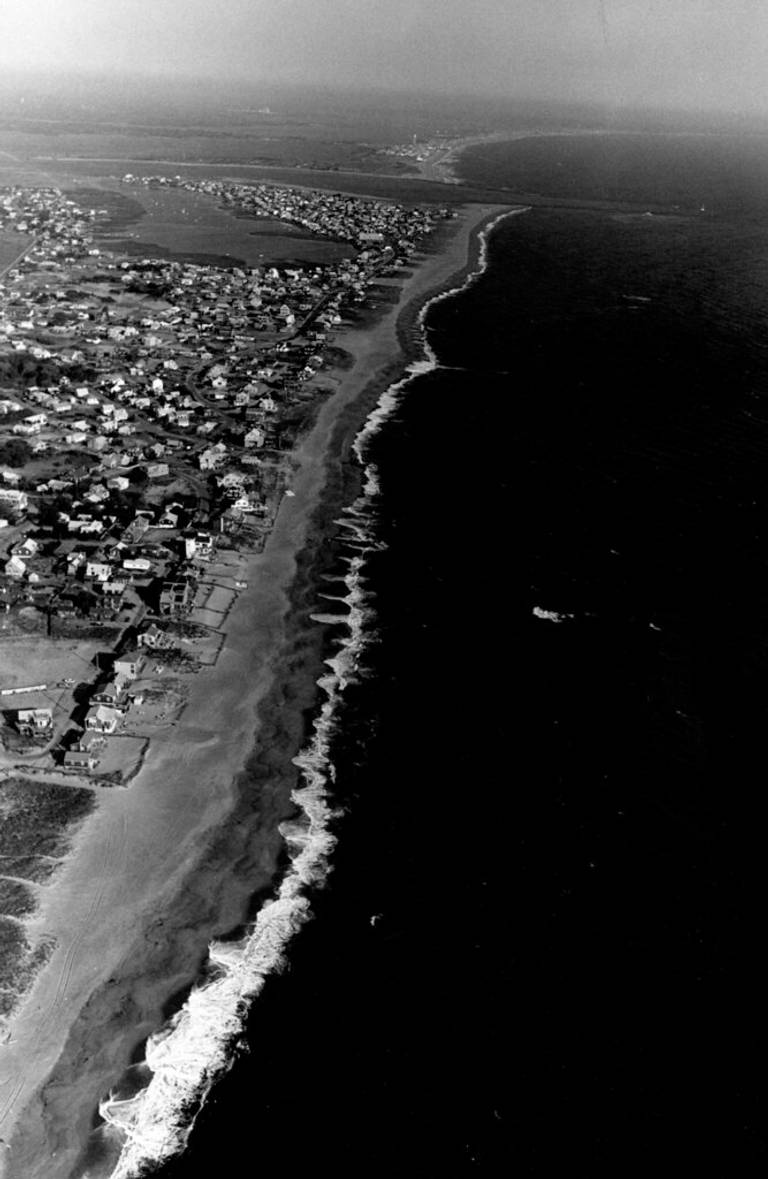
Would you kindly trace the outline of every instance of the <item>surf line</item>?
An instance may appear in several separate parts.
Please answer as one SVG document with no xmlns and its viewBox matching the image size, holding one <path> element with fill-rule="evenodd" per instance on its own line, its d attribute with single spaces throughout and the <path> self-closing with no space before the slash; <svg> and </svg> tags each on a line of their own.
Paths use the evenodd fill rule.
<svg viewBox="0 0 768 1179">
<path fill-rule="evenodd" d="M 352 449 L 359 462 L 365 469 L 367 484 L 372 481 L 378 489 L 377 471 L 373 464 L 366 465 L 365 454 L 368 444 L 399 405 L 402 397 L 412 379 L 439 369 L 454 371 L 468 371 L 464 368 L 442 365 L 430 344 L 428 336 L 427 320 L 431 307 L 468 291 L 483 275 L 489 266 L 489 242 L 494 229 L 506 219 L 530 211 L 530 205 L 504 211 L 485 224 L 479 232 L 478 237 L 480 247 L 476 267 L 468 273 L 461 285 L 441 291 L 427 300 L 420 310 L 417 319 L 425 358 L 413 361 L 406 368 L 405 375 L 385 390 L 354 442 Z"/>
<path fill-rule="evenodd" d="M 366 603 L 364 570 L 367 554 L 382 547 L 373 537 L 374 504 L 381 490 L 376 466 L 365 456 L 369 443 L 395 409 L 410 381 L 441 366 L 427 339 L 426 318 L 432 305 L 467 290 L 488 268 L 488 237 L 504 218 L 528 210 L 516 209 L 500 214 L 480 230 L 478 264 L 461 285 L 431 297 L 417 316 L 426 358 L 412 362 L 401 379 L 385 389 L 354 440 L 352 450 L 365 472 L 361 493 L 337 523 L 351 530 L 346 542 L 353 555 L 345 558 L 346 614 L 314 616 L 317 622 L 343 624 L 345 632 L 318 683 L 325 696 L 308 745 L 292 760 L 301 777 L 291 796 L 299 815 L 278 828 L 291 853 L 291 863 L 273 898 L 265 902 L 245 936 L 238 942 L 212 942 L 208 953 L 214 976 L 194 987 L 180 1011 L 147 1041 L 144 1064 L 151 1075 L 148 1084 L 128 1099 L 112 1093 L 99 1104 L 99 1114 L 123 1145 L 111 1179 L 136 1179 L 149 1167 L 159 1165 L 183 1151 L 198 1114 L 216 1080 L 228 1070 L 242 1045 L 247 1014 L 269 975 L 281 970 L 289 942 L 311 915 L 311 890 L 322 885 L 330 869 L 330 859 L 336 840 L 330 828 L 336 814 L 328 791 L 334 780 L 331 744 L 344 691 L 358 679 L 360 654 L 373 637 L 372 612 Z"/>
</svg>

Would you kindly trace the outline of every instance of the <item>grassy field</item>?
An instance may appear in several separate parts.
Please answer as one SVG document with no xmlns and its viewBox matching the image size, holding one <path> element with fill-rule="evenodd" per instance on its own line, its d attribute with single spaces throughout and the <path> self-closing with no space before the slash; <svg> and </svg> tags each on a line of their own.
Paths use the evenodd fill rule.
<svg viewBox="0 0 768 1179">
<path fill-rule="evenodd" d="M 59 862 L 54 859 L 35 855 L 3 856 L 0 860 L 0 866 L 7 876 L 36 883 L 45 883 L 57 868 Z"/>
<path fill-rule="evenodd" d="M 33 911 L 36 906 L 36 897 L 33 889 L 20 881 L 7 879 L 0 876 L 0 915 L 21 918 Z"/>
<path fill-rule="evenodd" d="M 137 771 L 144 757 L 148 743 L 146 738 L 121 734 L 117 736 L 110 737 L 103 749 L 98 752 L 99 762 L 94 776 L 99 779 L 112 779 L 116 785 L 129 782 Z"/>
<path fill-rule="evenodd" d="M 0 231 L 0 271 L 14 261 L 26 246 L 30 240 L 28 236 L 10 231 Z"/>
<path fill-rule="evenodd" d="M 39 882 L 45 880 L 67 850 L 68 838 L 74 826 L 85 818 L 95 805 L 94 792 L 84 789 L 37 783 L 21 778 L 13 778 L 0 782 L 0 1016 L 8 1014 L 51 951 L 51 946 L 30 944 L 20 920 L 35 908 L 34 891 L 13 877 Z"/>
<path fill-rule="evenodd" d="M 89 789 L 36 782 L 22 778 L 10 778 L 0 782 L 0 866 L 10 875 L 7 863 L 9 859 L 16 861 L 28 856 L 43 856 L 58 860 L 65 855 L 68 847 L 68 833 L 71 827 L 88 815 L 95 805 L 94 793 Z"/>
<path fill-rule="evenodd" d="M 50 955 L 53 947 L 45 944 L 40 945 L 33 949 L 28 940 L 23 929 L 15 920 L 0 916 L 0 1016 L 9 1014 L 20 996 L 33 980 L 34 976 Z"/>
</svg>

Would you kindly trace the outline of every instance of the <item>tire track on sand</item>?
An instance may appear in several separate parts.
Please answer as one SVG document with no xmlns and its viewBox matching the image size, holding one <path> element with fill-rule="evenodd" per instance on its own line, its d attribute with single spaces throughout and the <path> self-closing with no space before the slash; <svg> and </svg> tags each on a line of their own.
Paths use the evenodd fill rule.
<svg viewBox="0 0 768 1179">
<path fill-rule="evenodd" d="M 125 814 L 120 819 L 120 830 L 119 837 L 113 830 L 103 845 L 104 850 L 99 873 L 99 885 L 78 932 L 72 940 L 59 974 L 55 994 L 46 1011 L 44 1019 L 48 1019 L 61 1005 L 65 998 L 77 954 L 91 926 L 93 918 L 101 907 L 107 887 L 116 868 L 119 878 L 125 857 L 125 837 L 127 826 Z M 116 843 L 123 852 L 119 867 L 115 862 Z"/>
<path fill-rule="evenodd" d="M 108 879 L 107 870 L 114 865 L 115 846 L 118 841 L 123 852 L 121 859 L 125 859 L 125 843 L 126 821 L 124 814 L 121 818 L 119 837 L 113 832 L 104 843 L 104 853 L 101 861 L 99 877 L 100 883 L 77 933 L 68 949 L 57 980 L 55 993 L 41 1018 L 36 1021 L 36 1030 L 29 1052 L 25 1054 L 28 1059 L 38 1056 L 40 1045 L 48 1021 L 64 1000 L 78 951 L 103 901 Z M 16 1079 L 9 1078 L 0 1087 L 5 1088 L 12 1084 L 12 1092 L 0 1098 L 0 1130 L 12 1114 L 25 1086 L 26 1077 L 23 1071 Z M 0 1175 L 4 1174 L 4 1161 L 0 1155 Z M 0 1139 L 0 1150 L 5 1144 Z"/>
</svg>

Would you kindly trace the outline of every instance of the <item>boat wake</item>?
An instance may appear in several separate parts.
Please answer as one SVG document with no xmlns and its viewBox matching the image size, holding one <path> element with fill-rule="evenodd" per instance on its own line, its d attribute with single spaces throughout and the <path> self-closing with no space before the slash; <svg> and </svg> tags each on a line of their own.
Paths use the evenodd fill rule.
<svg viewBox="0 0 768 1179">
<path fill-rule="evenodd" d="M 230 1066 L 238 1050 L 243 1048 L 246 1015 L 269 975 L 281 970 L 289 942 L 311 915 L 311 892 L 325 882 L 335 841 L 331 828 L 336 813 L 328 793 L 334 779 L 331 747 L 344 691 L 360 677 L 360 652 L 375 638 L 373 611 L 366 588 L 364 570 L 368 555 L 383 547 L 375 538 L 375 502 L 380 493 L 379 471 L 367 455 L 369 444 L 398 406 L 408 383 L 439 366 L 426 338 L 425 319 L 431 305 L 464 289 L 486 268 L 488 235 L 505 213 L 482 231 L 479 269 L 461 287 L 434 297 L 424 306 L 419 317 L 427 358 L 410 364 L 403 378 L 386 389 L 356 437 L 352 449 L 364 472 L 361 494 L 337 521 L 343 535 L 346 596 L 319 595 L 327 602 L 345 606 L 344 613 L 326 609 L 312 616 L 319 624 L 343 627 L 344 634 L 335 640 L 336 651 L 325 662 L 327 669 L 317 682 L 325 696 L 308 745 L 293 759 L 301 778 L 291 797 L 299 810 L 297 817 L 279 826 L 292 862 L 273 899 L 266 901 L 245 936 L 237 942 L 212 942 L 204 980 L 194 988 L 179 1012 L 147 1042 L 143 1069 L 150 1078 L 148 1084 L 126 1099 L 112 1092 L 99 1106 L 100 1117 L 122 1146 L 111 1179 L 140 1179 L 184 1149 L 196 1117 L 212 1085 Z"/>
</svg>

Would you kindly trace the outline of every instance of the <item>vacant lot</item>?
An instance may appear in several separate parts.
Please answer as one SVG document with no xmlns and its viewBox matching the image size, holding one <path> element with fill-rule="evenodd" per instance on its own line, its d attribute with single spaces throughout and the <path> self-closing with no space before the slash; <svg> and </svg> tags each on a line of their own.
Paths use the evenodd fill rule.
<svg viewBox="0 0 768 1179">
<path fill-rule="evenodd" d="M 148 743 L 145 738 L 121 734 L 110 737 L 103 749 L 98 751 L 99 762 L 94 772 L 94 777 L 98 779 L 111 778 L 116 785 L 127 783 L 136 772 L 139 767 Z"/>
<path fill-rule="evenodd" d="M 9 231 L 0 231 L 0 271 L 2 271 L 19 256 L 31 239 L 26 235 L 21 234 Z"/>
<path fill-rule="evenodd" d="M 59 640 L 43 637 L 25 636 L 21 637 L 5 637 L 0 640 L 0 688 L 34 686 L 40 684 L 53 684 L 70 677 L 77 682 L 92 679 L 96 670 L 92 661 L 95 654 L 101 647 L 92 641 Z M 14 703 L 15 697 L 3 697 L 1 707 L 28 707 L 20 696 L 18 705 Z"/>
</svg>

